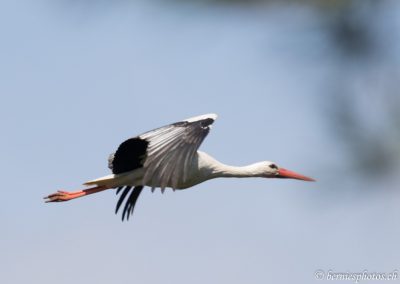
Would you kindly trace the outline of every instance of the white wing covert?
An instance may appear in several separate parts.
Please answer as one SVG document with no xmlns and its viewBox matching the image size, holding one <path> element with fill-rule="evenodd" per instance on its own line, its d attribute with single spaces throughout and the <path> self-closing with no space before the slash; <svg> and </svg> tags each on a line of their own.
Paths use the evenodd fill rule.
<svg viewBox="0 0 400 284">
<path fill-rule="evenodd" d="M 145 170 L 145 174 L 143 178 L 143 184 L 159 185 L 162 191 L 168 186 L 176 189 L 179 182 L 183 182 L 187 180 L 187 171 L 194 159 L 198 149 L 210 130 L 210 126 L 218 116 L 212 114 L 196 117 L 162 127 L 145 133 L 139 136 L 141 140 L 142 138 L 149 142 L 145 161 L 143 167 Z"/>
</svg>

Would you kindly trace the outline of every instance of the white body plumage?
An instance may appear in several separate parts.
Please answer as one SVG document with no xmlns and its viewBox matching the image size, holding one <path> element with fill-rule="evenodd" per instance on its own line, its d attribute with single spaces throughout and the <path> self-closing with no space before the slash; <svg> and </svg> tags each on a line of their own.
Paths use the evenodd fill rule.
<svg viewBox="0 0 400 284">
<path fill-rule="evenodd" d="M 165 187 L 182 190 L 214 178 L 225 177 L 234 177 L 238 178 L 245 177 L 267 177 L 276 175 L 276 170 L 275 170 L 269 166 L 274 163 L 267 161 L 261 162 L 242 167 L 228 166 L 218 161 L 206 153 L 199 151 L 198 150 L 195 156 L 187 166 L 187 175 L 185 179 L 180 174 L 177 184 L 167 183 L 164 188 L 161 187 L 161 183 L 157 180 L 151 180 L 146 183 L 142 182 L 145 176 L 145 168 L 141 168 L 125 173 L 114 175 L 110 175 L 94 180 L 85 183 L 85 185 L 94 185 L 112 187 L 118 187 L 126 185 L 134 186 L 138 186 L 142 185 L 151 187 L 152 189 L 159 188 L 164 191 Z"/>
</svg>

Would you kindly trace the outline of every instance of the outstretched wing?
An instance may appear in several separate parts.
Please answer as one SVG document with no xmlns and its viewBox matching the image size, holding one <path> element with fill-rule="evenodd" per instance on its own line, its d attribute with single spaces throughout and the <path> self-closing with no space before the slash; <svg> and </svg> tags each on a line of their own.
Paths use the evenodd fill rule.
<svg viewBox="0 0 400 284">
<path fill-rule="evenodd" d="M 214 122 L 217 117 L 215 114 L 209 114 L 192 118 L 153 130 L 140 135 L 139 138 L 148 142 L 146 157 L 143 166 L 145 170 L 145 174 L 143 180 L 143 184 L 159 185 L 163 191 L 168 186 L 176 188 L 179 181 L 186 181 L 187 177 L 187 170 L 195 156 L 198 149 L 210 130 L 210 125 Z"/>
<path fill-rule="evenodd" d="M 187 177 L 187 169 L 201 144 L 209 132 L 211 125 L 217 117 L 215 114 L 208 114 L 188 119 L 159 128 L 145 133 L 139 136 L 126 140 L 120 145 L 115 153 L 111 154 L 108 160 L 109 167 L 114 174 L 119 174 L 137 169 L 143 167 L 145 174 L 142 184 L 158 184 L 163 191 L 167 185 L 176 188 L 179 180 L 185 181 Z M 144 186 L 137 186 L 132 189 L 132 186 L 118 187 L 117 194 L 121 193 L 117 203 L 115 212 L 116 214 L 126 198 L 122 216 L 122 220 L 129 217 L 133 213 L 134 207 L 139 196 Z"/>
</svg>

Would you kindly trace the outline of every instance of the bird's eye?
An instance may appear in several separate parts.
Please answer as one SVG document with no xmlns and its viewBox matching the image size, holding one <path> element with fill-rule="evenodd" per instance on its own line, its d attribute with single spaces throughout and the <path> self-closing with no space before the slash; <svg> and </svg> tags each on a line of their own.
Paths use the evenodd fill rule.
<svg viewBox="0 0 400 284">
<path fill-rule="evenodd" d="M 275 164 L 271 164 L 269 167 L 272 169 L 278 169 L 277 165 Z"/>
</svg>

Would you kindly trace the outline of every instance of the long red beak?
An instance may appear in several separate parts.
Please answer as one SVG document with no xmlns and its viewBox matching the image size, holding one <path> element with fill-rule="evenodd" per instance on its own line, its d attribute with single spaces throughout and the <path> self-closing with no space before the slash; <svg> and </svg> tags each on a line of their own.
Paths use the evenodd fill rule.
<svg viewBox="0 0 400 284">
<path fill-rule="evenodd" d="M 315 180 L 311 178 L 297 173 L 283 168 L 279 168 L 277 178 L 283 178 L 296 179 L 306 181 L 315 181 Z"/>
</svg>

